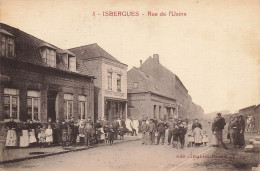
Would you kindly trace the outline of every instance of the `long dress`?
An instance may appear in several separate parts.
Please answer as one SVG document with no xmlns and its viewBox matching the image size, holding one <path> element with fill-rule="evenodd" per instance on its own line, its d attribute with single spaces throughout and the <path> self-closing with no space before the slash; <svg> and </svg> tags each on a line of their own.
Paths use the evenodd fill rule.
<svg viewBox="0 0 260 171">
<path fill-rule="evenodd" d="M 28 147 L 29 145 L 29 134 L 28 129 L 23 129 L 22 132 L 22 136 L 20 136 L 20 147 Z"/>
<path fill-rule="evenodd" d="M 195 144 L 198 145 L 202 143 L 201 129 L 198 127 L 197 126 L 194 130 L 195 134 L 194 138 L 195 140 Z"/>
<path fill-rule="evenodd" d="M 18 145 L 17 134 L 16 135 L 17 124 L 15 122 L 11 121 L 9 122 L 5 125 L 9 128 L 8 129 L 6 140 L 5 146 L 8 147 L 14 147 Z"/>
<path fill-rule="evenodd" d="M 217 121 L 214 121 L 212 124 L 212 133 L 213 131 L 211 138 L 211 145 L 215 146 L 219 145 L 218 132 L 219 132 L 217 127 L 218 125 L 217 126 Z"/>
<path fill-rule="evenodd" d="M 46 140 L 44 140 L 48 143 L 52 143 L 53 141 L 53 130 L 51 129 L 46 129 L 45 132 Z"/>
<path fill-rule="evenodd" d="M 29 129 L 29 143 L 36 143 L 37 141 L 35 135 L 35 130 L 33 129 Z"/>
<path fill-rule="evenodd" d="M 130 119 L 126 119 L 125 125 L 126 123 L 126 127 L 131 133 L 132 131 L 132 124 L 133 124 L 131 120 Z"/>
<path fill-rule="evenodd" d="M 243 127 L 244 126 L 243 123 L 242 123 L 238 121 L 236 121 L 236 122 L 232 124 L 233 133 L 232 134 L 233 139 L 233 143 L 236 147 L 236 145 L 243 146 L 245 143 Z"/>
<path fill-rule="evenodd" d="M 137 120 L 133 120 L 133 127 L 136 131 L 138 134 L 139 130 L 139 121 Z"/>
</svg>

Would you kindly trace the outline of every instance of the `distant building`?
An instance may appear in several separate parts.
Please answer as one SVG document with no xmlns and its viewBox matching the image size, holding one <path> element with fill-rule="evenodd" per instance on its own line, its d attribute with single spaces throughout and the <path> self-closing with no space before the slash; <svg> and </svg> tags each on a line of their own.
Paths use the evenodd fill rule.
<svg viewBox="0 0 260 171">
<path fill-rule="evenodd" d="M 178 77 L 178 76 L 173 73 L 162 65 L 160 64 L 159 59 L 159 55 L 155 54 L 153 57 L 149 57 L 143 64 L 140 60 L 140 68 L 132 68 L 128 73 L 128 112 L 129 116 L 136 116 L 140 119 L 143 117 L 157 117 L 168 118 L 172 116 L 177 115 L 183 118 L 201 118 L 204 113 L 203 109 L 199 106 L 192 102 L 191 96 L 187 93 L 189 92 Z"/>
<path fill-rule="evenodd" d="M 92 75 L 96 78 L 94 82 L 95 88 L 95 105 L 94 103 L 95 121 L 98 117 L 102 117 L 106 116 L 110 121 L 116 117 L 120 117 L 125 118 L 127 114 L 127 69 L 127 65 L 122 63 L 112 56 L 106 52 L 106 51 L 96 44 L 91 44 L 84 46 L 68 49 L 76 55 L 79 62 L 79 73 L 84 74 L 88 74 Z"/>
<path fill-rule="evenodd" d="M 57 119 L 62 120 L 66 120 L 73 116 L 75 120 L 80 119 L 84 119 L 88 116 L 93 116 L 94 89 L 93 76 L 85 75 L 78 73 L 76 64 L 77 56 L 70 51 L 61 49 L 57 47 L 13 27 L 0 23 L 0 108 L 0 121 L 9 121 L 9 117 L 14 117 L 15 121 L 17 122 L 29 120 L 39 120 L 45 123 L 50 116 L 54 121 Z"/>
</svg>

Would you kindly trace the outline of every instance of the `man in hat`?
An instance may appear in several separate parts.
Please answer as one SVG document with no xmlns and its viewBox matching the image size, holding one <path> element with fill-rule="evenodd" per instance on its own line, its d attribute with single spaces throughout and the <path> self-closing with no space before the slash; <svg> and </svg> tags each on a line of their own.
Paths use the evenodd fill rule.
<svg viewBox="0 0 260 171">
<path fill-rule="evenodd" d="M 159 118 L 159 121 L 157 127 L 158 127 L 157 131 L 158 129 L 157 145 L 159 145 L 160 141 L 161 138 L 162 140 L 162 145 L 164 145 L 165 137 L 165 130 L 167 129 L 167 125 L 165 121 L 161 118 Z"/>
<path fill-rule="evenodd" d="M 117 140 L 118 134 L 119 123 L 118 122 L 116 119 L 116 118 L 115 116 L 113 123 L 112 123 L 114 134 L 112 135 L 114 135 L 113 139 L 116 140 Z"/>
<path fill-rule="evenodd" d="M 142 144 L 148 145 L 147 144 L 147 142 L 148 138 L 146 137 L 148 137 L 147 133 L 148 135 L 148 130 L 149 128 L 147 124 L 146 125 L 146 120 L 144 119 L 143 118 L 141 127 L 142 137 Z"/>
<path fill-rule="evenodd" d="M 173 137 L 173 131 L 175 128 L 178 122 L 176 121 L 178 121 L 176 117 L 175 116 L 174 121 L 172 117 L 171 118 L 170 116 L 169 121 L 167 125 L 168 129 L 168 145 L 172 144 L 171 143 L 171 141 Z"/>
<path fill-rule="evenodd" d="M 150 144 L 153 145 L 155 145 L 155 134 L 156 128 L 154 122 L 153 118 L 152 120 L 151 118 L 148 126 L 150 128 L 148 129 L 149 135 Z"/>
<path fill-rule="evenodd" d="M 225 120 L 221 115 L 221 113 L 217 113 L 217 116 L 218 120 L 216 124 L 219 129 L 219 130 L 216 135 L 219 142 L 222 144 L 223 148 L 228 149 L 225 144 L 224 145 L 222 133 L 224 128 L 226 124 Z"/>
</svg>

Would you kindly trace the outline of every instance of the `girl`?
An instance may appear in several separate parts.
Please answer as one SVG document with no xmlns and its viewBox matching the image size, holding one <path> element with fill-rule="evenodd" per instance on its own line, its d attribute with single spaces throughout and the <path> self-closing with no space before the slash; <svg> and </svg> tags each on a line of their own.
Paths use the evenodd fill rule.
<svg viewBox="0 0 260 171">
<path fill-rule="evenodd" d="M 22 132 L 22 135 L 20 137 L 20 147 L 28 147 L 29 145 L 29 136 L 28 127 L 26 123 L 27 122 L 22 122 L 21 128 Z"/>
<path fill-rule="evenodd" d="M 48 145 L 49 147 L 53 141 L 53 130 L 51 129 L 51 125 L 49 124 L 47 129 L 45 130 L 46 142 Z"/>
<path fill-rule="evenodd" d="M 41 148 L 45 143 L 46 139 L 44 138 L 46 138 L 45 131 L 44 129 L 40 129 L 40 133 L 38 135 L 39 143 Z"/>
<path fill-rule="evenodd" d="M 34 145 L 35 146 L 37 142 L 35 135 L 35 129 L 36 129 L 34 124 L 33 123 L 32 119 L 31 121 L 30 119 L 28 127 L 29 131 L 29 141 L 30 145 Z"/>
<path fill-rule="evenodd" d="M 192 147 L 195 141 L 194 135 L 195 135 L 193 131 L 191 129 L 190 132 L 188 134 L 188 147 Z"/>
<path fill-rule="evenodd" d="M 203 142 L 206 147 L 208 140 L 208 135 L 206 131 L 204 131 L 202 135 L 202 144 Z"/>
</svg>

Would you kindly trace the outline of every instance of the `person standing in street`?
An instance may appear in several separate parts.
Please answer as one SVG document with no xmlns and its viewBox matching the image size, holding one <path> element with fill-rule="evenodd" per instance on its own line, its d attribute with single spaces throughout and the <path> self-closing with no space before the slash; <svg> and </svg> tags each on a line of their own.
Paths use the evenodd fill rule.
<svg viewBox="0 0 260 171">
<path fill-rule="evenodd" d="M 226 124 L 225 120 L 221 115 L 221 113 L 218 113 L 217 115 L 218 119 L 217 124 L 220 129 L 219 132 L 218 137 L 219 141 L 223 147 L 223 148 L 228 149 L 224 143 L 223 140 L 223 134 L 222 136 L 223 130 Z"/>
<path fill-rule="evenodd" d="M 167 128 L 167 124 L 161 119 L 163 118 L 160 118 L 157 126 L 158 127 L 157 131 L 158 129 L 157 144 L 158 146 L 160 142 L 160 138 L 162 143 L 160 144 L 164 145 L 165 137 L 165 131 Z"/>
<path fill-rule="evenodd" d="M 171 143 L 172 138 L 173 134 L 173 129 L 175 125 L 173 121 L 173 118 L 171 117 L 170 116 L 169 121 L 167 125 L 168 129 L 168 145 L 172 144 Z"/>
<path fill-rule="evenodd" d="M 133 122 L 133 127 L 134 133 L 133 133 L 136 137 L 137 135 L 137 134 L 139 131 L 139 122 L 136 117 L 135 117 L 132 122 Z"/>
<path fill-rule="evenodd" d="M 149 130 L 148 128 L 149 136 L 149 140 L 151 145 L 155 145 L 155 133 L 156 129 L 153 119 L 150 119 L 149 126 L 148 124 Z"/>
<path fill-rule="evenodd" d="M 147 133 L 149 128 L 147 124 L 146 125 L 146 120 L 143 120 L 142 123 L 141 127 L 142 137 L 142 144 L 148 145 L 147 144 Z"/>
<path fill-rule="evenodd" d="M 115 140 L 117 140 L 118 134 L 119 124 L 117 120 L 115 119 L 117 118 L 115 118 L 112 124 L 114 133 L 113 134 L 114 137 L 112 138 Z"/>
</svg>

